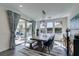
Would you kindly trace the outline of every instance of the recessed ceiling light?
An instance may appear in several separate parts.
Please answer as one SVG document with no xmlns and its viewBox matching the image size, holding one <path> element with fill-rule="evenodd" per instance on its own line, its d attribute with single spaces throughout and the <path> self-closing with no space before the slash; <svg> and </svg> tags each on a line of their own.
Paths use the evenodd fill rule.
<svg viewBox="0 0 79 59">
<path fill-rule="evenodd" d="M 23 5 L 19 5 L 19 7 L 23 7 Z"/>
</svg>

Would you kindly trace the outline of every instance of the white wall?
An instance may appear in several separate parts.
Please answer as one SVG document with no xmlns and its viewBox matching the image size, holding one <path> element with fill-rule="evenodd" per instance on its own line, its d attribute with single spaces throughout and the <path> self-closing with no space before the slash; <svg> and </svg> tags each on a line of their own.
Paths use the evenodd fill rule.
<svg viewBox="0 0 79 59">
<path fill-rule="evenodd" d="M 65 33 L 65 32 L 68 27 L 68 18 L 66 17 L 64 18 L 62 18 L 63 27 L 63 31 L 61 32 Z"/>
<path fill-rule="evenodd" d="M 0 52 L 4 51 L 5 50 L 9 49 L 9 44 L 10 34 L 8 21 L 6 13 L 6 10 L 5 9 L 0 7 Z"/>
</svg>

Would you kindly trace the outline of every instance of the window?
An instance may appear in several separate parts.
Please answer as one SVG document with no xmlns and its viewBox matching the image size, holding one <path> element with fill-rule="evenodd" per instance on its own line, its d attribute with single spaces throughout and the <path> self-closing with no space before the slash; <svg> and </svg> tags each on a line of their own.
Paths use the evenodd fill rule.
<svg viewBox="0 0 79 59">
<path fill-rule="evenodd" d="M 62 22 L 60 21 L 56 22 L 55 23 L 55 27 L 62 27 Z"/>
<path fill-rule="evenodd" d="M 62 21 L 53 21 L 55 22 L 51 21 L 40 21 L 40 33 L 43 34 L 47 34 L 45 33 L 50 34 L 55 32 L 57 34 L 62 33 Z"/>
<path fill-rule="evenodd" d="M 44 28 L 42 28 L 41 31 L 41 33 L 45 33 L 46 32 Z"/>
<path fill-rule="evenodd" d="M 47 28 L 47 33 L 52 33 L 53 32 L 53 28 Z"/>
<path fill-rule="evenodd" d="M 53 33 L 53 22 L 47 22 L 47 33 Z"/>
<path fill-rule="evenodd" d="M 53 28 L 53 22 L 48 22 L 47 24 L 47 28 Z"/>
<path fill-rule="evenodd" d="M 40 22 L 40 28 L 45 28 L 46 25 L 44 21 Z"/>
<path fill-rule="evenodd" d="M 45 27 L 46 29 L 46 22 L 45 21 L 41 21 L 40 24 L 40 33 L 44 34 L 46 32 Z"/>
<path fill-rule="evenodd" d="M 55 33 L 62 33 L 62 28 L 55 28 Z"/>
<path fill-rule="evenodd" d="M 60 21 L 56 22 L 55 22 L 54 26 L 55 24 L 55 33 L 62 33 L 62 22 Z"/>
</svg>

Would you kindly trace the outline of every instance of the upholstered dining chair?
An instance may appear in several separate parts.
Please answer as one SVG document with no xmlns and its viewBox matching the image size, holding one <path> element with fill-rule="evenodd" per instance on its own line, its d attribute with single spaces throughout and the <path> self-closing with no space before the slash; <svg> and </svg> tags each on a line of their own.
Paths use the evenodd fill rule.
<svg viewBox="0 0 79 59">
<path fill-rule="evenodd" d="M 50 55 L 50 48 L 53 47 L 54 39 L 55 35 L 51 37 L 50 37 L 47 42 L 44 42 L 44 44 L 43 48 L 46 48 L 47 47 Z"/>
</svg>

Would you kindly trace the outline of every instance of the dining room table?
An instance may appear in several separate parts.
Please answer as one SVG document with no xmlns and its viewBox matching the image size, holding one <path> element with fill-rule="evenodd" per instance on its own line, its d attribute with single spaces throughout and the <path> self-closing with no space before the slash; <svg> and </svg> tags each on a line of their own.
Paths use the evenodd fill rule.
<svg viewBox="0 0 79 59">
<path fill-rule="evenodd" d="M 43 46 L 44 42 L 48 41 L 49 37 L 45 36 L 45 37 L 34 36 L 36 37 L 32 37 L 31 40 L 33 40 L 37 41 L 37 44 L 35 44 L 39 46 L 39 48 L 43 48 L 44 44 Z M 32 46 L 31 45 L 31 47 L 32 47 Z"/>
</svg>

